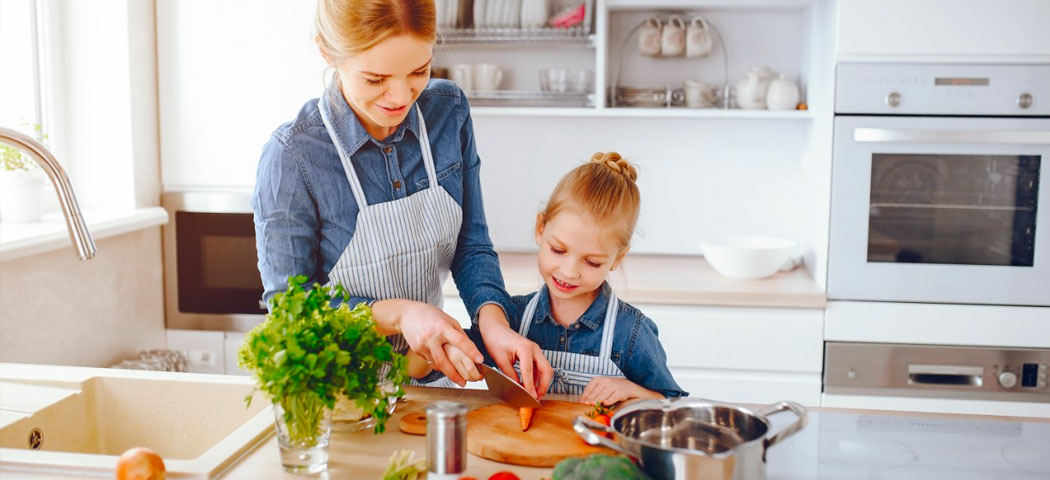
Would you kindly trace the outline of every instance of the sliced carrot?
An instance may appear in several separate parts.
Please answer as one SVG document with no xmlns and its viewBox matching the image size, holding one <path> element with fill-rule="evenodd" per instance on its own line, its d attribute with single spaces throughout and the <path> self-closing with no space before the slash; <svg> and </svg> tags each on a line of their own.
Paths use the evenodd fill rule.
<svg viewBox="0 0 1050 480">
<path fill-rule="evenodd" d="M 524 432 L 529 428 L 533 414 L 534 408 L 532 407 L 519 407 L 519 413 L 522 431 Z"/>
</svg>

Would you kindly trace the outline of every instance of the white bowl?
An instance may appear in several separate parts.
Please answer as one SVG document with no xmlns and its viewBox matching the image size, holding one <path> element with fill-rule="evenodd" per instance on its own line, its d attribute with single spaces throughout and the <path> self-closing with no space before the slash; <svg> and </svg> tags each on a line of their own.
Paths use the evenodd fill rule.
<svg viewBox="0 0 1050 480">
<path fill-rule="evenodd" d="M 704 241 L 698 242 L 704 257 L 715 270 L 724 276 L 736 279 L 758 279 L 773 275 L 789 262 L 797 246 L 797 242 L 785 238 L 750 236 L 733 236 L 714 241 Z"/>
</svg>

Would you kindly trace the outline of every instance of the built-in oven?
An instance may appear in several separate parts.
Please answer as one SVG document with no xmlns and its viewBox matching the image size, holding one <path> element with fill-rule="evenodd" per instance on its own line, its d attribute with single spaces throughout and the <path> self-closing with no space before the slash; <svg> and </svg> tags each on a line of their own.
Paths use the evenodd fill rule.
<svg viewBox="0 0 1050 480">
<path fill-rule="evenodd" d="M 194 330 L 247 331 L 262 320 L 267 310 L 262 300 L 263 286 L 258 268 L 253 215 L 250 203 L 250 192 L 227 192 L 193 191 L 189 192 L 167 192 L 162 197 L 162 204 L 172 220 L 163 228 L 166 325 L 169 329 Z"/>
<path fill-rule="evenodd" d="M 1050 65 L 955 65 L 846 63 L 837 68 L 828 275 L 828 295 L 830 299 L 1050 306 Z"/>
</svg>

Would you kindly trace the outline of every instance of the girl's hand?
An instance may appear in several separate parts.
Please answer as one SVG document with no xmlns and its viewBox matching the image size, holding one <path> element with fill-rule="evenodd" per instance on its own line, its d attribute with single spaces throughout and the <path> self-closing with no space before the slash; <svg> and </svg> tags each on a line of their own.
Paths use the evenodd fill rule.
<svg viewBox="0 0 1050 480">
<path fill-rule="evenodd" d="M 456 369 L 458 374 L 469 381 L 478 381 L 484 378 L 479 371 L 475 362 L 468 356 L 458 348 L 449 344 L 445 344 L 444 348 L 447 357 Z"/>
<path fill-rule="evenodd" d="M 374 316 L 380 318 L 379 325 L 391 325 L 393 332 L 380 332 L 386 334 L 400 331 L 410 348 L 423 358 L 430 367 L 440 370 L 454 383 L 464 387 L 466 382 L 457 369 L 449 360 L 445 352 L 445 345 L 453 346 L 477 363 L 481 363 L 483 358 L 480 352 L 464 332 L 456 320 L 434 306 L 422 302 L 400 299 L 374 301 L 373 307 Z"/>
<path fill-rule="evenodd" d="M 580 403 L 592 405 L 596 402 L 600 402 L 604 405 L 608 406 L 624 400 L 639 398 L 663 398 L 662 394 L 645 388 L 625 378 L 615 377 L 593 377 L 585 388 L 580 399 Z"/>
</svg>

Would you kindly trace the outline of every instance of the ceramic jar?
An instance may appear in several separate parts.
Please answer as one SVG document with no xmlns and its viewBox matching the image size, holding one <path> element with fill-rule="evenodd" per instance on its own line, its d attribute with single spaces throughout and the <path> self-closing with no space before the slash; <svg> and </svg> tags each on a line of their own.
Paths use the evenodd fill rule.
<svg viewBox="0 0 1050 480">
<path fill-rule="evenodd" d="M 749 73 L 736 83 L 736 104 L 738 108 L 747 109 L 766 109 L 766 92 L 771 79 L 770 77 L 772 72 L 766 67 L 753 67 Z"/>
<path fill-rule="evenodd" d="M 795 110 L 800 99 L 800 94 L 798 85 L 786 77 L 782 73 L 778 78 L 770 82 L 766 95 L 766 101 L 768 109 L 773 110 Z"/>
</svg>

